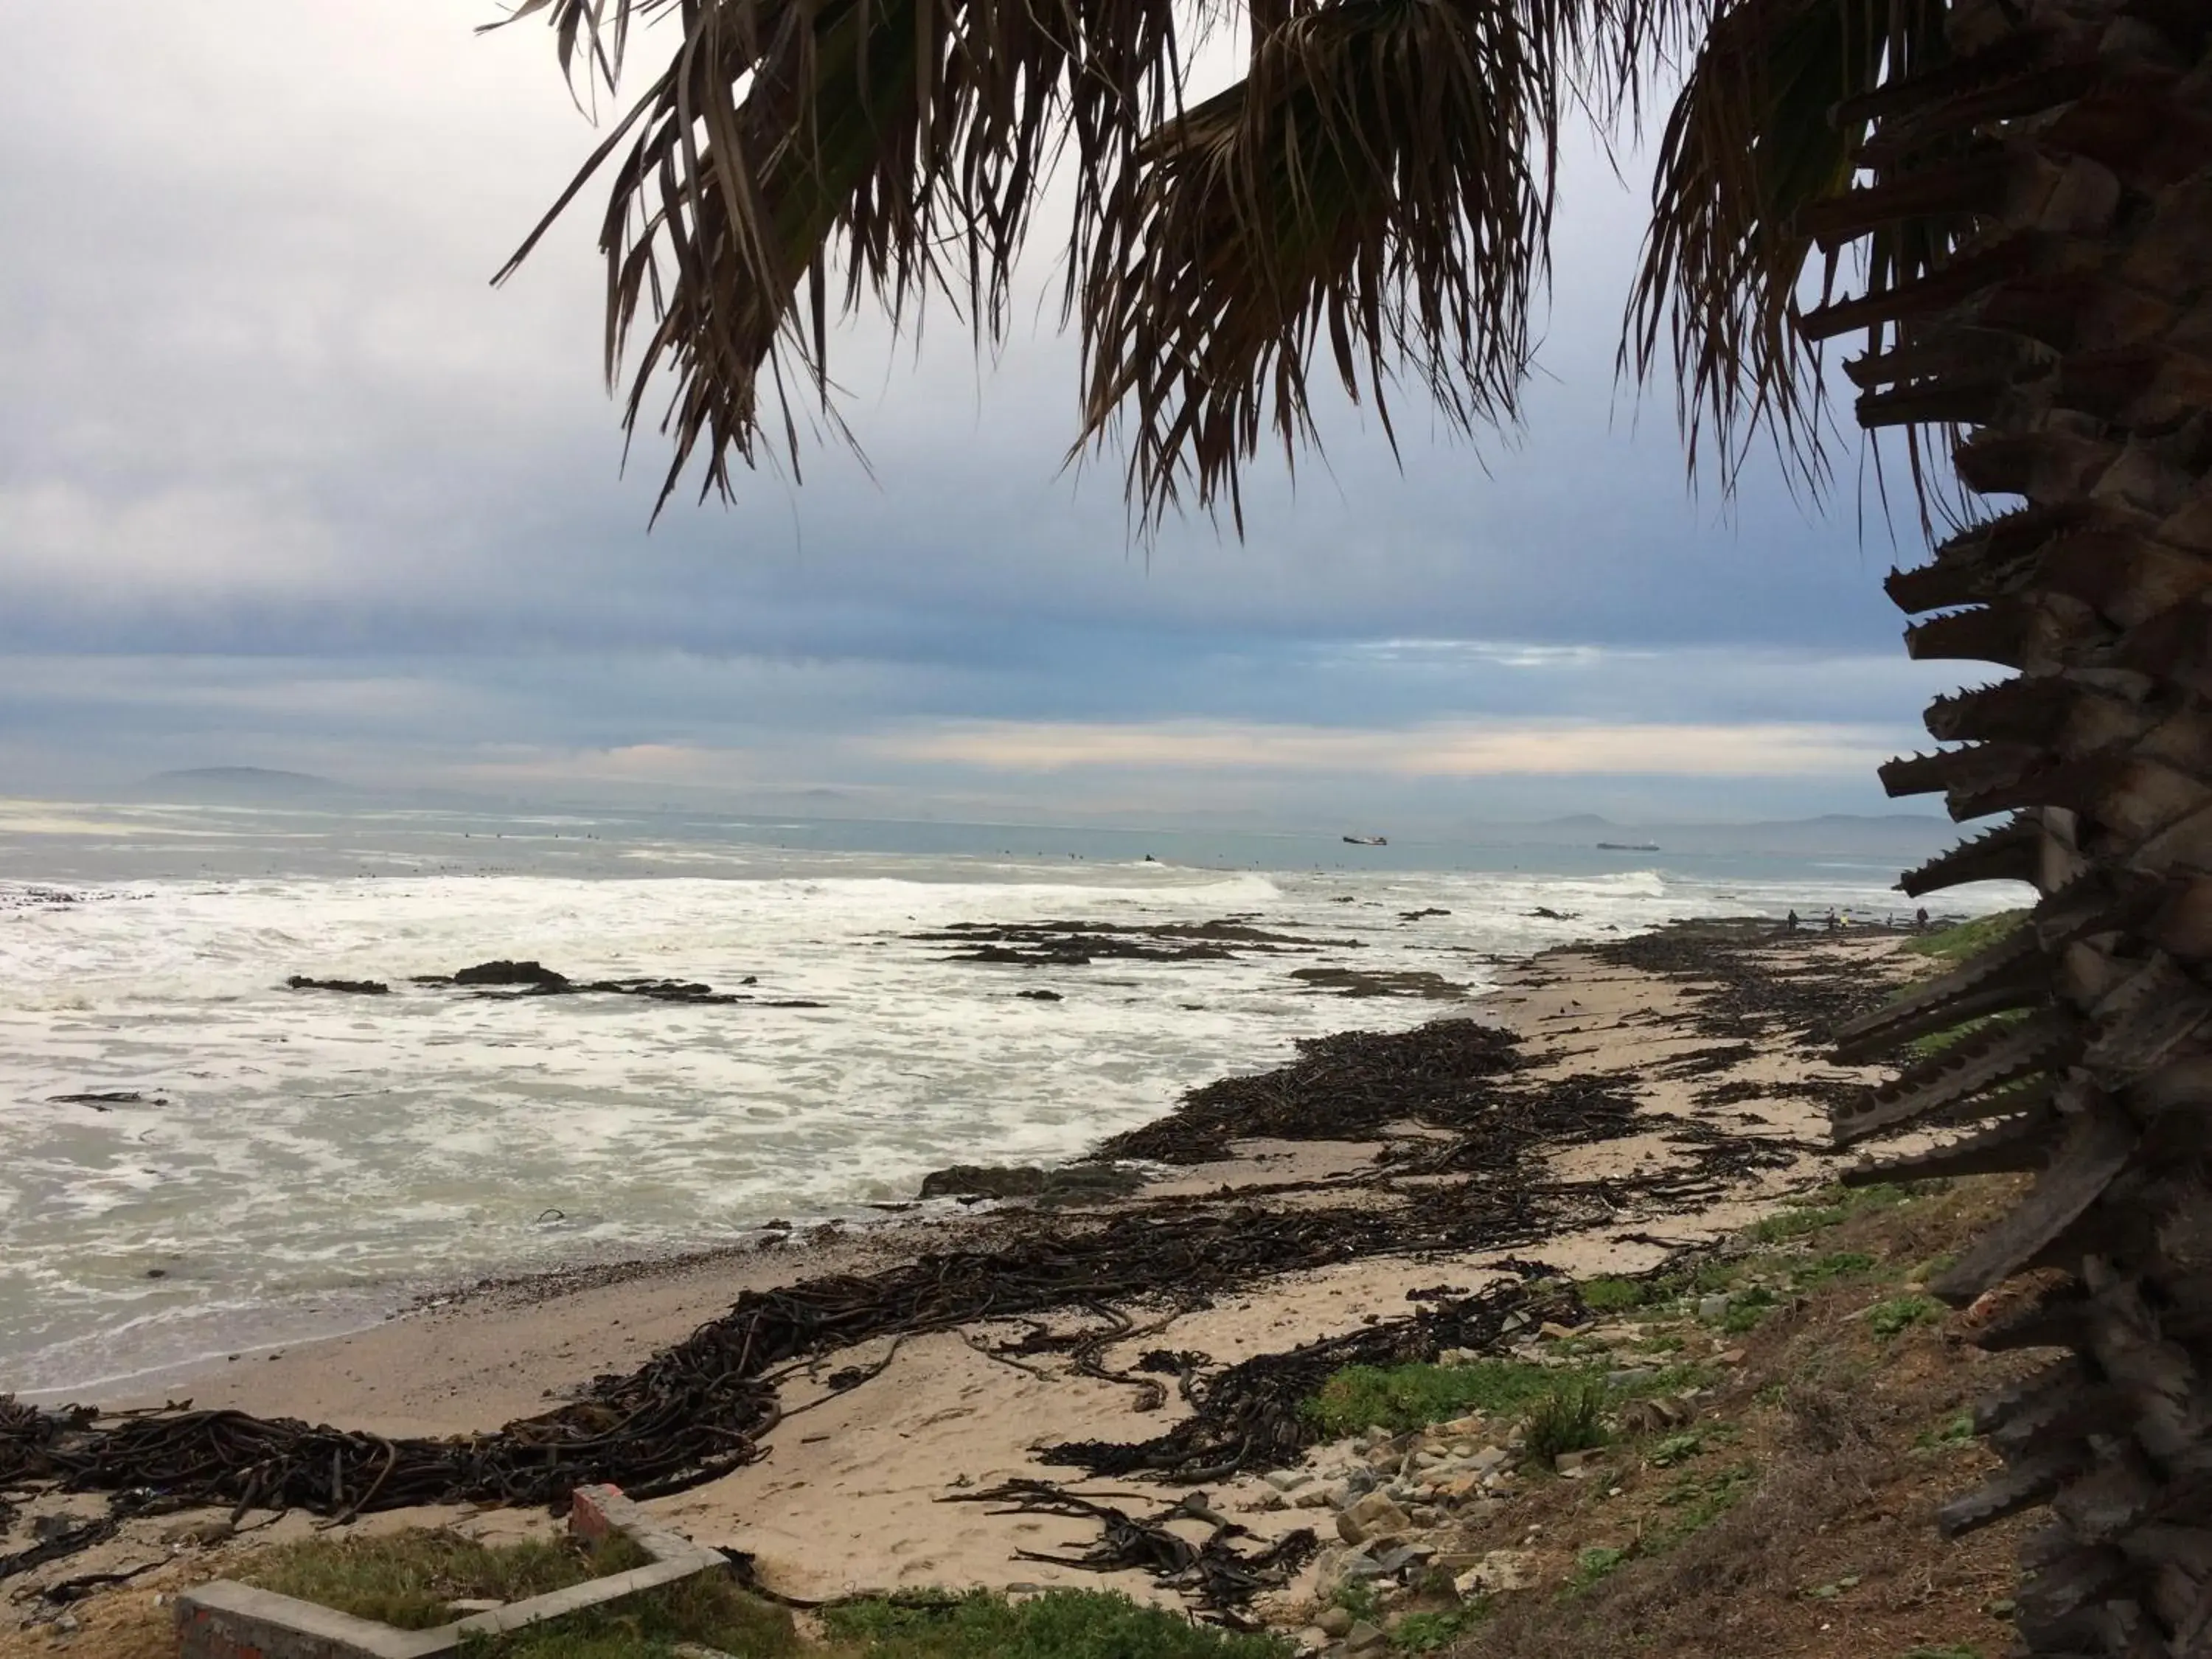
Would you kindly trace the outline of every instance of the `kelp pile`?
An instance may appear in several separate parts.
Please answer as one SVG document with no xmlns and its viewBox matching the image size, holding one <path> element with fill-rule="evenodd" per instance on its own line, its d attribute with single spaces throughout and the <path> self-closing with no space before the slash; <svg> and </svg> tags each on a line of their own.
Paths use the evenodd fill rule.
<svg viewBox="0 0 2212 1659">
<path fill-rule="evenodd" d="M 1172 1355 L 1194 1411 L 1160 1437 L 1138 1443 L 1069 1442 L 1040 1449 L 1041 1461 L 1101 1476 L 1191 1483 L 1217 1480 L 1246 1470 L 1276 1468 L 1294 1463 L 1322 1436 L 1298 1408 L 1329 1376 L 1347 1366 L 1431 1362 L 1444 1349 L 1490 1350 L 1499 1346 L 1510 1327 L 1534 1328 L 1541 1322 L 1583 1323 L 1588 1316 L 1571 1285 L 1508 1279 L 1476 1295 L 1449 1300 L 1409 1317 L 1381 1322 L 1351 1333 L 1249 1358 L 1203 1382 L 1192 1381 L 1193 1361 L 1203 1356 Z M 1496 1263 L 1500 1268 L 1526 1268 L 1524 1263 Z"/>
<path fill-rule="evenodd" d="M 1189 1164 L 1226 1158 L 1232 1140 L 1261 1138 L 1374 1140 L 1391 1124 L 1409 1121 L 1437 1129 L 1467 1130 L 1498 1099 L 1486 1082 L 1516 1067 L 1518 1039 L 1511 1033 L 1466 1018 L 1451 1018 L 1399 1033 L 1353 1031 L 1298 1041 L 1294 1061 L 1261 1074 L 1224 1078 L 1190 1092 L 1170 1116 L 1107 1139 L 1097 1156 Z"/>
</svg>

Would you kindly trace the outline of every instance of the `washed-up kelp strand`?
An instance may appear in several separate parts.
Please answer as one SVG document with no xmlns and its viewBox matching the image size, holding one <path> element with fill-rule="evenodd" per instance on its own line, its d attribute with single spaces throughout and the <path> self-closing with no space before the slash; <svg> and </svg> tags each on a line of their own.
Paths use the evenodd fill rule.
<svg viewBox="0 0 2212 1659">
<path fill-rule="evenodd" d="M 52 1480 L 81 1491 L 149 1487 L 211 1503 L 345 1515 L 435 1502 L 560 1503 L 576 1485 L 609 1480 L 646 1498 L 715 1479 L 754 1459 L 781 1415 L 772 1373 L 790 1362 L 881 1337 L 947 1328 L 1057 1309 L 1169 1297 L 1183 1304 L 1275 1274 L 1368 1256 L 1521 1245 L 1557 1225 L 1586 1224 L 1604 1213 L 1589 1194 L 1558 1194 L 1547 1204 L 1510 1184 L 1470 1182 L 1425 1194 L 1419 1206 L 1279 1212 L 1248 1208 L 1206 1212 L 1139 1210 L 1080 1232 L 1034 1231 L 1000 1249 L 936 1254 L 874 1275 L 834 1275 L 742 1297 L 731 1310 L 628 1375 L 597 1377 L 581 1399 L 486 1434 L 445 1438 L 391 1438 L 229 1411 L 161 1411 L 116 1418 L 12 1409 L 0 1421 L 0 1490 Z"/>
<path fill-rule="evenodd" d="M 1378 1155 L 1379 1164 L 1401 1175 L 1508 1173 L 1541 1145 L 1587 1145 L 1645 1132 L 1655 1126 L 1652 1118 L 1640 1112 L 1632 1076 L 1624 1073 L 1579 1073 L 1567 1078 L 1540 1082 L 1512 1081 L 1462 1091 L 1422 1121 L 1453 1132 L 1449 1141 L 1415 1138 L 1393 1142 Z"/>
<path fill-rule="evenodd" d="M 1273 932 L 1233 918 L 1195 923 L 1171 923 L 1146 926 L 1079 921 L 1052 921 L 1012 924 L 968 922 L 910 935 L 917 942 L 955 945 L 947 960 L 1027 966 L 1083 966 L 1099 959 L 1173 962 L 1231 959 L 1242 954 L 1310 953 L 1321 949 L 1357 949 L 1360 940 L 1317 938 Z"/>
<path fill-rule="evenodd" d="M 1069 1442 L 1042 1448 L 1037 1455 L 1047 1464 L 1079 1468 L 1093 1476 L 1188 1483 L 1220 1480 L 1242 1472 L 1281 1468 L 1294 1462 L 1322 1436 L 1300 1409 L 1329 1376 L 1347 1366 L 1432 1362 L 1444 1348 L 1488 1350 L 1499 1346 L 1509 1326 L 1532 1329 L 1545 1321 L 1577 1324 L 1589 1318 L 1571 1285 L 1504 1281 L 1474 1295 L 1284 1352 L 1255 1356 L 1196 1382 L 1189 1393 L 1194 1412 L 1160 1437 L 1139 1443 Z"/>
<path fill-rule="evenodd" d="M 1406 1033 L 1348 1032 L 1297 1041 L 1296 1060 L 1263 1073 L 1223 1079 L 1188 1093 L 1175 1111 L 1162 1120 L 1110 1138 L 1097 1150 L 1101 1158 L 1138 1158 L 1184 1164 L 1224 1158 L 1232 1140 L 1258 1138 L 1360 1140 L 1376 1138 L 1388 1125 L 1409 1120 L 1455 1130 L 1465 1130 L 1495 1098 L 1486 1082 L 1517 1065 L 1517 1036 L 1470 1018 L 1436 1020 Z"/>
<path fill-rule="evenodd" d="M 1301 1528 L 1249 1553 L 1239 1552 L 1233 1540 L 1254 1536 L 1248 1529 L 1211 1511 L 1203 1493 L 1194 1493 L 1148 1519 L 1139 1520 L 1121 1509 L 1066 1491 L 1049 1482 L 1019 1478 L 984 1491 L 945 1500 L 1003 1504 L 995 1513 L 1060 1516 L 1091 1520 L 1101 1528 L 1099 1540 L 1079 1556 L 1018 1550 L 1020 1559 L 1101 1572 L 1135 1570 L 1151 1574 L 1162 1586 L 1182 1592 L 1225 1625 L 1244 1631 L 1260 1627 L 1242 1611 L 1259 1592 L 1285 1584 L 1319 1549 L 1312 1530 Z M 1212 1528 L 1205 1543 L 1197 1545 L 1168 1528 L 1169 1522 L 1198 1519 Z"/>
<path fill-rule="evenodd" d="M 1736 1042 L 1769 1040 L 1778 1031 L 1806 1047 L 1826 1048 L 1838 1027 L 1881 1005 L 1890 989 L 1877 975 L 1844 972 L 1818 957 L 1826 936 L 1814 931 L 1782 932 L 1771 921 L 1747 919 L 1741 921 L 1687 921 L 1589 947 L 1590 953 L 1607 963 L 1649 973 L 1682 984 L 1691 1001 L 1691 1020 L 1703 1035 Z"/>
</svg>

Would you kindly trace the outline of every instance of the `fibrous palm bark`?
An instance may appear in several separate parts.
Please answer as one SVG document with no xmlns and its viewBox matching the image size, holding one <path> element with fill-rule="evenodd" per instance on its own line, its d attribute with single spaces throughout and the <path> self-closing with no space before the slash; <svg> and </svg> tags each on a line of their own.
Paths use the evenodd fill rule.
<svg viewBox="0 0 2212 1659">
<path fill-rule="evenodd" d="M 1838 1127 L 1847 1142 L 1918 1126 L 1967 1132 L 1937 1149 L 1875 1165 L 1866 1179 L 2033 1170 L 2028 1196 L 1937 1282 L 1984 1349 L 2058 1348 L 2063 1355 L 1981 1405 L 1978 1425 L 2005 1460 L 2001 1475 L 1942 1513 L 1954 1534 L 2043 1505 L 2048 1516 L 2024 1546 L 2019 1629 L 2036 1654 L 2172 1656 L 2212 1653 L 2212 74 L 2205 4 L 2107 0 L 1960 0 L 1948 15 L 1948 63 L 1873 91 L 1851 114 L 1875 122 L 1859 158 L 1873 181 L 1814 208 L 1800 227 L 1832 246 L 1910 218 L 1951 224 L 1950 252 L 1923 274 L 1808 313 L 1802 325 L 1817 338 L 1875 326 L 1873 348 L 1848 367 L 1863 426 L 1956 425 L 1958 479 L 1974 495 L 2021 498 L 1943 540 L 1927 565 L 1889 577 L 1915 658 L 1993 662 L 2013 675 L 1932 704 L 1926 725 L 1948 747 L 1883 769 L 1892 794 L 1942 792 L 1955 819 L 2009 818 L 1904 878 L 1912 895 L 1992 878 L 2029 881 L 2042 895 L 2023 929 L 1845 1035 L 1844 1054 L 1864 1059 L 1976 1017 L 2006 1014 L 1900 1074 Z"/>
</svg>

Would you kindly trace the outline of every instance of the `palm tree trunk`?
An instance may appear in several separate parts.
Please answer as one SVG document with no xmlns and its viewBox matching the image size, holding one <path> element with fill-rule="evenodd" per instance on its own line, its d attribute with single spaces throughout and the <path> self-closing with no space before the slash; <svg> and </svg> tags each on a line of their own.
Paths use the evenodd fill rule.
<svg viewBox="0 0 2212 1659">
<path fill-rule="evenodd" d="M 2027 928 L 1847 1035 L 1844 1052 L 1863 1059 L 1975 1016 L 2011 1013 L 1901 1074 L 1837 1127 L 1846 1142 L 1910 1125 L 1967 1131 L 1937 1151 L 1880 1165 L 1869 1178 L 2033 1170 L 2033 1190 L 1937 1285 L 1983 1348 L 2063 1350 L 2026 1382 L 1983 1402 L 1978 1425 L 2006 1461 L 2001 1476 L 1942 1512 L 1954 1534 L 2038 1506 L 2048 1513 L 2024 1546 L 2019 1627 L 2033 1653 L 2147 1658 L 2212 1653 L 2212 75 L 2205 0 L 1960 0 L 1950 15 L 1951 63 L 1915 82 L 1883 87 L 1843 116 L 1875 123 L 1863 158 L 1874 183 L 1818 207 L 1804 228 L 1829 245 L 1932 213 L 1963 234 L 1934 273 L 1810 313 L 1802 326 L 1816 338 L 1869 328 L 1869 351 L 1848 366 L 1863 425 L 1958 428 L 1957 477 L 1972 495 L 2023 498 L 1942 542 L 1928 565 L 1889 577 L 1915 658 L 1994 662 L 2014 674 L 1930 705 L 1927 728 L 1949 748 L 1883 769 L 1892 794 L 1942 792 L 1954 818 L 2010 817 L 1904 878 L 1912 895 L 1992 877 L 2030 881 L 2042 895 Z"/>
</svg>

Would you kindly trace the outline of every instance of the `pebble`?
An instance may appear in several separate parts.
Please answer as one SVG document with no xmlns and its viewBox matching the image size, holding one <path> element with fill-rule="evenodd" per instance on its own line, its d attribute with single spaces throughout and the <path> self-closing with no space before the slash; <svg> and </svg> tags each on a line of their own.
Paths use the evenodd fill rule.
<svg viewBox="0 0 2212 1659">
<path fill-rule="evenodd" d="M 1355 1621 L 1348 1610 L 1341 1607 L 1330 1607 L 1323 1611 L 1316 1620 L 1316 1625 L 1326 1637 L 1332 1638 L 1341 1638 L 1350 1633 Z"/>
<path fill-rule="evenodd" d="M 1279 1492 L 1290 1493 L 1310 1483 L 1314 1476 L 1304 1470 L 1279 1470 L 1268 1472 L 1263 1478 Z"/>
<path fill-rule="evenodd" d="M 1727 1295 L 1716 1293 L 1701 1296 L 1697 1304 L 1697 1316 L 1701 1322 L 1716 1322 L 1724 1318 L 1729 1310 L 1730 1299 Z"/>
</svg>

